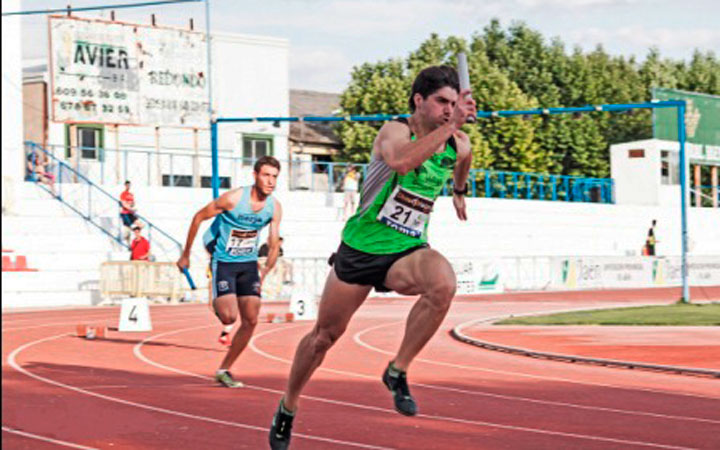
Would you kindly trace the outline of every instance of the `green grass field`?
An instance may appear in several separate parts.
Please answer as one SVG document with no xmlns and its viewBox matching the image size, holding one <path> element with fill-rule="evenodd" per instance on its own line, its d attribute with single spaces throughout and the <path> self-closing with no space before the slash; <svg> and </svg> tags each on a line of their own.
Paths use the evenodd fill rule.
<svg viewBox="0 0 720 450">
<path fill-rule="evenodd" d="M 720 303 L 713 303 L 709 304 L 678 304 L 654 306 L 621 308 L 600 310 L 592 310 L 527 317 L 511 318 L 495 323 L 499 325 L 624 325 L 657 326 L 720 326 Z"/>
</svg>

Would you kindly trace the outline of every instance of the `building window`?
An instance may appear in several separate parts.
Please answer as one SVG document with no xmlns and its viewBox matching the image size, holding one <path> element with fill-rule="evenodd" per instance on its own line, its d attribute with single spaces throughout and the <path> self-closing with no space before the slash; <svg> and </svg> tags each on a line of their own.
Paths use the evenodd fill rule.
<svg viewBox="0 0 720 450">
<path fill-rule="evenodd" d="M 100 130 L 95 128 L 77 127 L 77 140 L 80 151 L 80 155 L 82 159 L 91 159 L 95 160 L 98 159 L 99 153 L 99 140 Z"/>
<path fill-rule="evenodd" d="M 230 189 L 230 177 L 220 176 L 219 179 L 221 189 Z M 201 187 L 206 188 L 212 187 L 212 177 L 208 176 L 201 176 Z"/>
<path fill-rule="evenodd" d="M 192 175 L 162 175 L 162 186 L 185 187 L 193 187 L 193 179 Z"/>
<path fill-rule="evenodd" d="M 662 150 L 661 153 L 661 184 L 666 185 L 679 185 L 679 154 L 676 152 Z"/>
<path fill-rule="evenodd" d="M 271 136 L 259 135 L 244 135 L 242 139 L 242 144 L 243 166 L 252 166 L 256 160 L 264 156 L 273 155 L 273 141 Z"/>
<path fill-rule="evenodd" d="M 69 124 L 66 127 L 66 158 L 70 158 L 74 155 L 80 159 L 85 160 L 90 160 L 103 161 L 104 157 L 104 125 L 84 124 L 73 125 Z M 73 140 L 70 136 L 74 136 L 74 144 L 72 144 Z"/>
</svg>

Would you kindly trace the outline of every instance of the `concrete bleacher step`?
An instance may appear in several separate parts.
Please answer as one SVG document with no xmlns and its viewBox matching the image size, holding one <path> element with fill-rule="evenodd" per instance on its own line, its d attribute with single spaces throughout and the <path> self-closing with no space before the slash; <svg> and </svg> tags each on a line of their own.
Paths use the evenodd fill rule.
<svg viewBox="0 0 720 450">
<path fill-rule="evenodd" d="M 99 276 L 99 271 L 97 270 L 84 270 L 80 271 L 76 270 L 56 271 L 18 272 L 2 272 L 2 291 L 4 296 L 5 292 L 17 292 L 36 293 L 60 291 L 85 290 L 96 289 L 98 284 Z"/>
<path fill-rule="evenodd" d="M 88 232 L 93 232 L 97 231 L 95 227 L 87 222 L 83 219 L 76 216 L 70 216 L 54 217 L 48 216 L 29 217 L 25 216 L 5 216 L 2 223 L 3 235 L 11 236 L 16 235 L 36 235 L 46 233 L 50 227 L 54 236 L 60 236 L 77 235 L 79 231 Z"/>
<path fill-rule="evenodd" d="M 652 219 L 658 219 L 659 251 L 665 255 L 679 253 L 679 211 L 670 208 L 636 207 L 558 202 L 491 199 L 467 199 L 469 222 L 460 222 L 457 218 L 450 198 L 440 198 L 436 203 L 430 225 L 430 244 L 449 257 L 511 258 L 524 256 L 623 255 L 630 251 L 639 252 Z M 56 286 L 39 294 L 31 288 L 26 292 L 3 289 L 3 307 L 7 298 L 17 301 L 39 302 L 39 298 L 47 298 L 49 303 L 88 304 L 95 299 L 90 291 L 78 290 L 78 285 L 91 286 L 100 265 L 116 247 L 111 240 L 36 186 L 26 182 L 17 190 L 20 213 L 16 216 L 3 216 L 3 245 L 28 256 L 28 266 L 39 268 L 44 279 L 24 278 L 32 284 Z M 343 193 L 275 192 L 285 211 L 280 233 L 285 237 L 284 252 L 286 257 L 326 258 L 337 248 L 344 223 L 342 217 Z M 183 244 L 193 214 L 211 200 L 211 189 L 204 189 L 133 186 L 139 212 Z M 720 254 L 720 211 L 691 209 L 688 218 L 691 247 L 696 254 Z M 201 227 L 193 249 L 193 274 L 198 285 L 205 286 L 205 254 L 201 237 L 209 221 Z M 113 201 L 103 197 L 94 208 L 106 223 L 118 225 L 119 206 Z M 78 202 L 86 201 L 87 187 L 63 185 L 63 195 L 67 198 L 75 197 Z M 117 197 L 124 186 L 106 185 L 103 189 Z M 66 274 L 73 271 L 85 273 L 83 280 Z M 175 248 L 162 258 L 170 261 L 176 257 Z M 128 259 L 127 251 L 118 253 L 120 259 Z M 26 289 L 10 281 L 10 288 Z M 264 242 L 268 233 L 266 229 L 259 239 Z M 55 279 L 64 276 L 67 280 Z"/>
<path fill-rule="evenodd" d="M 47 234 L 43 235 L 32 235 L 26 238 L 24 235 L 8 236 L 7 242 L 26 254 L 32 256 L 33 253 L 49 252 L 60 253 L 64 250 L 70 251 L 85 252 L 95 251 L 98 252 L 107 252 L 109 245 L 109 238 L 102 235 L 96 235 L 87 233 L 83 236 L 73 236 L 69 235 L 65 238 Z"/>
<path fill-rule="evenodd" d="M 62 252 L 51 252 L 33 253 L 31 259 L 31 265 L 41 271 L 48 272 L 60 272 L 69 270 L 69 269 L 81 271 L 97 271 L 102 263 L 109 260 L 108 251 L 73 252 Z M 122 252 L 124 256 L 123 260 L 129 259 L 129 252 Z"/>
<path fill-rule="evenodd" d="M 89 306 L 99 304 L 102 300 L 98 291 L 94 290 L 83 291 L 73 290 L 68 291 L 53 291 L 39 293 L 22 291 L 10 292 L 2 291 L 2 309 L 31 308 L 61 306 Z"/>
</svg>

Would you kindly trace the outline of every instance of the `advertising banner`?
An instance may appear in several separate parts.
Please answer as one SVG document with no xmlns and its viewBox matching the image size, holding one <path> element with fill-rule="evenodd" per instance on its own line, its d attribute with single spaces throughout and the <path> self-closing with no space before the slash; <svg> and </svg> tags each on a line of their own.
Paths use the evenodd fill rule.
<svg viewBox="0 0 720 450">
<path fill-rule="evenodd" d="M 49 18 L 52 104 L 52 119 L 57 122 L 83 122 L 134 125 L 187 127 L 206 127 L 209 121 L 208 108 L 207 64 L 205 34 L 197 32 L 103 21 L 54 16 Z"/>
<path fill-rule="evenodd" d="M 551 289 L 581 290 L 586 289 L 643 288 L 681 285 L 681 262 L 680 257 L 567 257 L 554 259 Z M 711 256 L 694 256 L 689 259 L 688 267 L 689 271 L 689 283 L 694 286 L 720 285 L 720 258 Z"/>
<path fill-rule="evenodd" d="M 457 294 L 469 294 L 498 293 L 503 292 L 503 284 L 501 274 L 501 268 L 498 261 L 490 260 L 475 260 L 459 259 L 457 260 L 452 260 L 451 264 L 455 272 L 457 281 Z"/>
</svg>

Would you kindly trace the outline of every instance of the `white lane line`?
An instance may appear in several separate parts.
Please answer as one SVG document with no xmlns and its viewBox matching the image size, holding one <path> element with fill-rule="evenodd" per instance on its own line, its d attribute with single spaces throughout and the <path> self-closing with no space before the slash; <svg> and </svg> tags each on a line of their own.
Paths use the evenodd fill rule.
<svg viewBox="0 0 720 450">
<path fill-rule="evenodd" d="M 517 377 L 562 382 L 574 384 L 628 390 L 638 391 L 664 395 L 679 396 L 695 398 L 706 400 L 714 400 L 718 397 L 700 395 L 691 393 L 677 392 L 648 388 L 618 385 L 596 382 L 574 380 L 574 379 L 552 376 L 536 375 L 520 372 L 503 370 L 472 366 L 420 358 L 417 358 L 413 361 L 419 361 L 424 363 L 473 371 L 492 373 Z M 354 339 L 356 343 L 372 351 L 394 357 L 395 353 L 373 346 L 361 340 L 358 336 L 370 331 L 387 326 L 394 325 L 402 322 L 390 322 L 371 327 L 355 334 Z M 468 322 L 478 321 L 474 319 Z"/>
<path fill-rule="evenodd" d="M 19 435 L 25 437 L 42 441 L 66 447 L 85 450 L 98 450 L 93 447 L 89 447 L 65 441 L 54 439 L 39 435 L 10 428 L 3 425 L 1 430 L 6 432 Z"/>
<path fill-rule="evenodd" d="M 642 416 L 664 419 L 692 421 L 705 423 L 720 424 L 719 420 L 683 416 L 679 416 L 633 410 L 628 410 L 553 401 L 536 399 L 526 397 L 498 394 L 475 390 L 467 390 L 442 386 L 417 383 L 413 383 L 413 385 L 430 389 L 454 392 L 465 394 L 516 401 L 589 410 Z M 361 337 L 366 333 L 382 327 L 398 323 L 394 322 L 390 324 L 383 324 L 370 327 L 355 333 L 353 337 L 354 341 L 361 346 L 373 351 L 384 354 L 395 355 L 390 352 L 385 351 L 372 346 L 364 342 Z M 414 360 L 432 364 L 449 366 L 463 370 L 474 369 L 491 371 L 495 370 L 478 368 L 471 366 L 464 366 L 427 359 L 418 358 Z M 515 374 L 515 372 L 511 372 L 497 371 L 506 374 Z M 543 377 L 530 376 L 536 378 L 547 378 Z"/>
<path fill-rule="evenodd" d="M 417 417 L 474 425 L 517 431 L 590 440 L 631 445 L 644 446 L 662 448 L 686 448 L 646 442 L 623 440 L 604 437 L 584 435 L 575 433 L 570 433 L 525 427 L 507 425 L 490 422 L 469 420 L 443 416 L 435 415 L 418 414 Z M 292 361 L 272 355 L 261 350 L 255 345 L 255 341 L 262 337 L 278 331 L 283 331 L 283 328 L 273 330 L 269 330 L 258 334 L 251 339 L 249 345 L 253 351 L 269 359 L 286 363 L 292 365 Z M 354 372 L 340 371 L 321 367 L 317 370 L 322 370 L 327 372 L 348 375 L 361 378 L 377 380 L 378 377 L 359 374 Z M 349 406 L 361 408 L 367 408 L 393 414 L 398 414 L 392 410 L 351 403 L 332 401 L 332 403 L 340 403 Z M 315 397 L 302 397 L 322 401 L 328 400 Z"/>
<path fill-rule="evenodd" d="M 680 447 L 640 441 L 634 441 L 570 433 L 525 427 L 499 424 L 490 422 L 470 420 L 444 416 L 423 414 L 418 414 L 417 417 L 426 419 L 456 423 L 467 425 L 480 426 L 555 436 L 612 443 L 617 444 L 669 449 L 688 449 L 691 447 Z M 330 404 L 374 411 L 394 415 L 398 414 L 395 410 L 319 397 L 303 395 L 303 399 L 312 400 Z M 272 329 L 257 334 L 250 340 L 249 347 L 254 351 L 264 357 L 291 365 L 292 361 L 269 354 L 259 349 L 255 344 L 256 340 L 267 335 L 286 330 L 296 328 L 303 325 L 295 325 L 295 326 Z M 180 374 L 206 379 L 212 379 L 210 377 L 164 365 L 151 360 L 144 356 L 141 351 L 142 342 L 136 345 L 134 351 L 138 358 L 155 367 Z M 360 374 L 353 372 L 339 371 L 320 367 L 318 370 L 352 376 L 359 378 L 377 380 L 377 377 Z M 152 340 L 161 337 L 193 330 L 200 327 L 195 327 L 171 331 L 149 337 L 146 341 Z M 245 388 L 282 395 L 283 391 L 245 384 Z"/>
<path fill-rule="evenodd" d="M 186 371 L 162 364 L 147 358 L 142 352 L 142 347 L 145 343 L 150 342 L 158 338 L 166 336 L 204 328 L 210 328 L 207 326 L 201 326 L 169 331 L 148 337 L 134 346 L 133 351 L 136 357 L 142 361 L 161 370 L 168 371 L 183 375 L 211 381 L 215 381 L 213 377 L 208 376 Z M 302 437 L 332 443 L 376 449 L 386 449 L 389 447 L 379 447 L 370 445 L 347 441 L 336 440 L 328 438 L 322 438 L 317 436 L 298 433 L 294 433 L 293 436 Z M 245 384 L 244 388 L 281 395 L 283 391 Z"/>
<path fill-rule="evenodd" d="M 5 328 L 4 324 L 1 332 L 12 331 L 23 331 L 31 329 L 52 327 L 56 326 L 77 325 L 78 321 L 92 324 L 92 321 L 98 321 L 103 320 L 110 321 L 117 320 L 117 317 L 106 317 L 93 318 L 79 318 L 70 322 L 51 322 L 40 325 L 26 326 L 11 328 Z M 196 316 L 200 319 L 206 319 L 194 313 L 184 313 L 182 314 L 178 314 L 166 316 L 163 316 L 162 320 L 155 319 L 156 323 L 165 324 L 171 322 L 164 319 L 173 319 Z M 34 320 L 35 324 L 40 321 Z M 68 321 L 73 319 L 64 319 Z"/>
<path fill-rule="evenodd" d="M 38 375 L 27 370 L 18 364 L 16 360 L 19 353 L 32 346 L 45 342 L 67 336 L 70 334 L 64 333 L 29 342 L 17 348 L 7 358 L 9 365 L 25 375 L 45 383 L 86 395 L 121 404 L 134 407 L 175 416 L 217 424 L 261 432 L 268 433 L 269 429 L 264 427 L 260 427 L 238 422 L 234 422 L 202 416 L 131 401 L 94 392 L 70 385 Z M 293 436 L 333 444 L 343 445 L 376 450 L 388 450 L 388 448 L 337 440 L 297 433 Z M 196 328 L 211 328 L 206 325 L 202 327 L 193 327 Z"/>
</svg>

